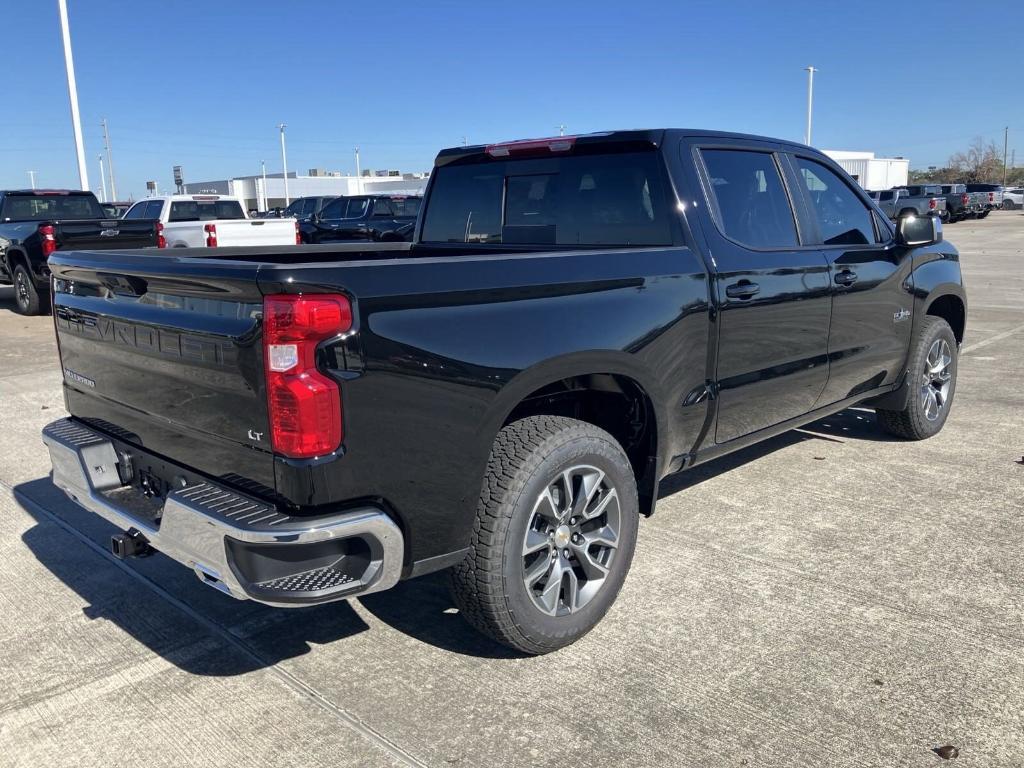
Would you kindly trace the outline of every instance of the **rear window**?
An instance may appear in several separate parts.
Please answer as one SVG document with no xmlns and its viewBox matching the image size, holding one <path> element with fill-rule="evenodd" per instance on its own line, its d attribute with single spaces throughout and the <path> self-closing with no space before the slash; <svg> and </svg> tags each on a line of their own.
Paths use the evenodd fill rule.
<svg viewBox="0 0 1024 768">
<path fill-rule="evenodd" d="M 172 201 L 170 211 L 169 222 L 203 221 L 210 220 L 244 219 L 245 215 L 240 202 L 227 200 L 209 201 Z"/>
<path fill-rule="evenodd" d="M 0 215 L 4 220 L 13 221 L 99 219 L 110 218 L 103 210 L 94 196 L 90 194 L 64 195 L 54 195 L 9 195 L 5 197 Z"/>
<path fill-rule="evenodd" d="M 659 156 L 652 151 L 617 154 L 568 156 L 558 158 L 524 159 L 447 166 L 437 169 L 429 205 L 424 216 L 423 242 L 610 246 L 671 244 L 671 227 L 659 164 Z"/>
</svg>

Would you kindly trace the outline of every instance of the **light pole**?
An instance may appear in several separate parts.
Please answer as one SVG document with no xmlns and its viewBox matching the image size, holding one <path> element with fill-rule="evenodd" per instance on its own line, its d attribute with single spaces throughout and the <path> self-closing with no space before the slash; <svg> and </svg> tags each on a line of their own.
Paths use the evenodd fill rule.
<svg viewBox="0 0 1024 768">
<path fill-rule="evenodd" d="M 104 168 L 103 155 L 99 153 L 98 157 L 101 181 L 101 185 L 102 197 L 101 202 L 108 202 Z"/>
<path fill-rule="evenodd" d="M 559 131 L 559 136 L 564 136 L 566 127 L 565 124 L 559 124 L 557 127 Z"/>
<path fill-rule="evenodd" d="M 1003 170 L 1003 179 L 1002 183 L 1005 188 L 1006 183 L 1007 173 L 1007 161 L 1008 139 L 1008 126 L 1004 128 L 1004 147 Z"/>
<path fill-rule="evenodd" d="M 33 170 L 28 170 L 27 172 L 28 176 L 29 174 L 31 187 L 34 191 L 36 188 L 35 175 L 37 171 Z"/>
<path fill-rule="evenodd" d="M 265 161 L 261 160 L 262 188 L 262 194 L 260 202 L 260 211 L 264 212 L 268 210 L 267 195 L 267 187 L 266 168 Z"/>
<path fill-rule="evenodd" d="M 362 194 L 362 181 L 360 163 L 360 152 L 359 147 L 355 147 L 355 159 L 357 183 L 357 194 Z"/>
<path fill-rule="evenodd" d="M 88 178 L 81 127 L 77 92 L 69 28 L 67 7 L 66 0 L 58 0 L 58 5 L 65 59 L 70 107 L 80 182 L 82 190 L 89 190 Z"/>
<path fill-rule="evenodd" d="M 281 148 L 283 172 L 284 188 L 285 206 L 290 205 L 290 199 L 288 189 L 287 160 L 286 159 L 285 132 L 286 124 L 283 123 L 279 124 Z"/>
<path fill-rule="evenodd" d="M 808 88 L 807 111 L 807 125 L 805 139 L 805 144 L 811 145 L 812 135 L 812 121 L 813 99 L 813 85 L 814 73 L 819 70 L 812 66 L 809 66 L 804 69 L 808 72 Z"/>
<path fill-rule="evenodd" d="M 107 158 L 107 167 L 110 179 L 110 183 L 111 201 L 116 201 L 117 199 L 114 165 L 112 159 L 112 151 L 110 145 L 109 133 L 106 119 L 102 118 L 101 124 L 103 129 L 104 141 Z"/>
</svg>

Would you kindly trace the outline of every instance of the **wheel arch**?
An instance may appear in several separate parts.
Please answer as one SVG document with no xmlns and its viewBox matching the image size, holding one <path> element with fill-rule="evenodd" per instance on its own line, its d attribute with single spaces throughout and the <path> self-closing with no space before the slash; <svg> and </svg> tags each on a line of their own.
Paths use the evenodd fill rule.
<svg viewBox="0 0 1024 768">
<path fill-rule="evenodd" d="M 519 373 L 504 386 L 487 422 L 488 447 L 499 430 L 512 421 L 534 415 L 558 415 L 572 417 L 592 424 L 610 433 L 622 446 L 633 468 L 637 483 L 641 513 L 653 514 L 661 468 L 660 460 L 664 455 L 664 419 L 655 405 L 660 401 L 657 384 L 628 354 L 577 353 L 544 362 Z"/>
<path fill-rule="evenodd" d="M 962 344 L 966 326 L 966 305 L 962 298 L 954 293 L 948 292 L 931 298 L 925 309 L 925 314 L 942 318 L 950 325 L 958 344 Z"/>
</svg>

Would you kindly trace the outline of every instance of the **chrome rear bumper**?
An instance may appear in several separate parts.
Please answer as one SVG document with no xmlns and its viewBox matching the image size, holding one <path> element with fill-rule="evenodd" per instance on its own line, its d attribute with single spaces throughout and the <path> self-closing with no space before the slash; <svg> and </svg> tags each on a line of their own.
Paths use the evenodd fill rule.
<svg viewBox="0 0 1024 768">
<path fill-rule="evenodd" d="M 123 529 L 136 529 L 160 552 L 194 570 L 202 581 L 238 599 L 252 599 L 272 606 L 289 607 L 313 604 L 389 589 L 400 579 L 404 548 L 402 532 L 384 512 L 374 507 L 363 507 L 327 517 L 307 518 L 281 514 L 274 506 L 210 482 L 197 481 L 168 492 L 153 515 L 139 513 L 140 490 L 122 480 L 123 466 L 119 472 L 119 447 L 111 438 L 72 419 L 62 419 L 45 426 L 42 437 L 50 452 L 53 482 L 79 505 Z"/>
</svg>

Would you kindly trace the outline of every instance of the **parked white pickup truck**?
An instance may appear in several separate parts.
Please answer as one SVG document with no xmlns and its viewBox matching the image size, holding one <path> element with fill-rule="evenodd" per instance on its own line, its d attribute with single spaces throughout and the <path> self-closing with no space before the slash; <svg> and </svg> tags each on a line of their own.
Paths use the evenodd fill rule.
<svg viewBox="0 0 1024 768">
<path fill-rule="evenodd" d="M 295 218 L 275 219 L 249 219 L 239 198 L 212 194 L 152 196 L 135 204 L 125 214 L 124 219 L 157 219 L 162 225 L 162 232 L 168 247 L 199 247 L 281 245 L 293 245 L 298 243 L 298 222 Z"/>
</svg>

